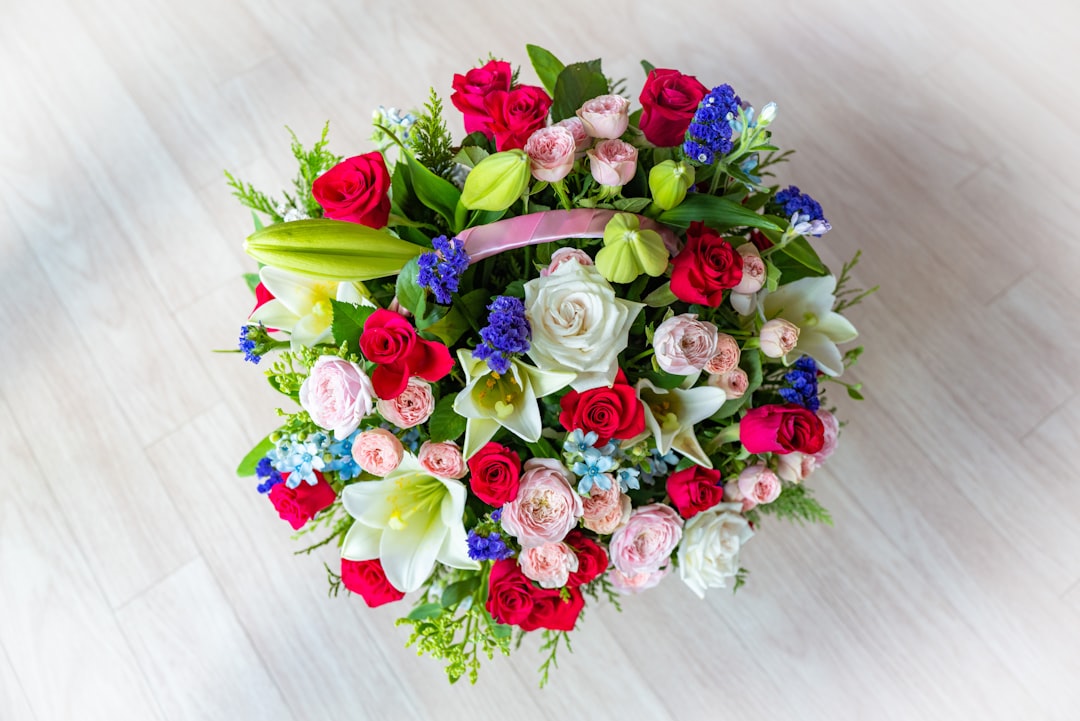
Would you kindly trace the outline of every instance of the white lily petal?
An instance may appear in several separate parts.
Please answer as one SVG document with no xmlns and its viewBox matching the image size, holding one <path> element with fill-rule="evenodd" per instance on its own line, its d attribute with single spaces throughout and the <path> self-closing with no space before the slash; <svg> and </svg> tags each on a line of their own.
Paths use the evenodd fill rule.
<svg viewBox="0 0 1080 721">
<path fill-rule="evenodd" d="M 309 314 L 299 319 L 292 329 L 290 340 L 292 349 L 296 349 L 302 346 L 311 347 L 332 340 L 332 326 L 329 318 L 313 314 Z"/>
<path fill-rule="evenodd" d="M 489 418 L 470 418 L 467 423 L 463 454 L 466 459 L 470 458 L 484 446 L 493 437 L 500 427 L 499 423 Z"/>
<path fill-rule="evenodd" d="M 821 317 L 817 325 L 812 330 L 824 334 L 835 343 L 841 343 L 848 342 L 855 339 L 858 335 L 856 328 L 842 315 L 834 312 L 830 312 Z"/>
<path fill-rule="evenodd" d="M 299 320 L 298 316 L 287 308 L 279 301 L 275 299 L 267 302 L 252 312 L 249 320 L 262 323 L 266 327 L 290 332 Z"/>
<path fill-rule="evenodd" d="M 819 369 L 828 375 L 835 377 L 841 375 L 844 370 L 842 356 L 835 343 L 823 334 L 819 333 L 801 334 L 793 355 L 797 358 L 799 354 L 805 354 L 813 358 Z"/>
<path fill-rule="evenodd" d="M 679 397 L 680 410 L 679 417 L 680 424 L 686 427 L 690 427 L 702 421 L 716 413 L 726 400 L 726 394 L 722 389 L 710 386 L 702 386 L 687 390 L 675 389 L 671 391 Z"/>
<path fill-rule="evenodd" d="M 356 520 L 347 533 L 343 542 L 341 550 L 342 558 L 354 561 L 364 561 L 373 559 L 379 556 L 380 541 L 382 533 L 381 529 L 372 528 Z"/>
<path fill-rule="evenodd" d="M 450 567 L 468 570 L 478 570 L 481 566 L 478 562 L 469 557 L 468 550 L 467 533 L 461 523 L 455 526 L 449 526 L 449 531 L 437 556 L 438 561 Z"/>
<path fill-rule="evenodd" d="M 269 266 L 265 266 L 260 272 L 260 280 L 269 292 L 295 314 L 301 317 L 309 313 L 312 307 L 319 301 L 336 295 L 337 281 L 320 281 L 301 275 Z"/>
<path fill-rule="evenodd" d="M 342 504 L 346 511 L 361 523 L 374 528 L 380 528 L 386 525 L 386 520 L 393 511 L 393 507 L 388 500 L 388 488 L 386 479 L 377 481 L 363 481 L 347 485 L 341 493 Z"/>
<path fill-rule="evenodd" d="M 767 295 L 763 301 L 765 313 L 768 318 L 781 317 L 793 321 L 797 326 L 808 311 L 819 318 L 830 312 L 835 299 L 833 295 L 837 280 L 832 276 L 806 277 L 781 286 L 775 291 Z"/>
<path fill-rule="evenodd" d="M 407 593 L 417 590 L 433 571 L 436 558 L 445 541 L 446 530 L 438 521 L 437 515 L 417 513 L 408 519 L 402 529 L 384 529 L 381 537 L 379 557 L 389 582 L 396 588 Z"/>
<path fill-rule="evenodd" d="M 675 436 L 671 448 L 689 458 L 702 467 L 710 469 L 713 467 L 711 461 L 700 444 L 692 427 L 681 431 Z"/>
<path fill-rule="evenodd" d="M 335 299 L 341 302 L 346 302 L 358 305 L 372 306 L 371 302 L 366 299 L 352 282 L 340 282 L 337 287 Z"/>
<path fill-rule="evenodd" d="M 505 417 L 497 419 L 499 423 L 527 442 L 532 443 L 539 439 L 543 429 L 541 416 L 537 399 L 530 384 L 525 382 L 521 397 L 513 404 L 513 410 Z"/>
<path fill-rule="evenodd" d="M 524 377 L 531 386 L 536 398 L 544 397 L 560 390 L 568 385 L 575 377 L 574 373 L 558 371 L 546 371 L 515 361 L 520 377 Z"/>
</svg>

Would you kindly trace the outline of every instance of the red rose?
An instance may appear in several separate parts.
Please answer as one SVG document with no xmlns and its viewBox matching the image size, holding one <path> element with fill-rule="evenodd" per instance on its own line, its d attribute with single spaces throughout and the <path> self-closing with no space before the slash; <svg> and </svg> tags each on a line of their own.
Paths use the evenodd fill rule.
<svg viewBox="0 0 1080 721">
<path fill-rule="evenodd" d="M 521 463 L 518 454 L 512 450 L 495 442 L 489 442 L 468 460 L 470 472 L 470 486 L 474 494 L 487 504 L 498 507 L 515 499 L 518 493 Z"/>
<path fill-rule="evenodd" d="M 497 151 L 523 148 L 525 144 L 533 132 L 545 126 L 552 100 L 541 87 L 521 85 L 507 91 L 499 91 L 489 94 L 485 100 L 485 106 L 491 118 L 491 130 L 495 136 Z"/>
<path fill-rule="evenodd" d="M 680 145 L 684 142 L 686 132 L 700 102 L 708 92 L 707 88 L 695 78 L 670 69 L 655 69 L 649 73 L 639 98 L 643 110 L 638 126 L 649 142 L 660 147 L 670 147 Z"/>
<path fill-rule="evenodd" d="M 384 400 L 392 400 L 404 391 L 411 376 L 418 376 L 432 382 L 438 381 L 450 372 L 453 366 L 453 360 L 446 346 L 440 343 L 419 338 L 410 322 L 398 314 L 388 310 L 380 309 L 373 312 L 366 321 L 359 342 L 362 354 L 370 361 L 379 364 L 370 377 L 377 396 Z"/>
<path fill-rule="evenodd" d="M 357 223 L 380 229 L 386 225 L 390 211 L 390 199 L 388 193 L 391 179 L 383 158 L 379 151 L 346 159 L 317 178 L 312 185 L 312 192 L 315 199 L 323 209 L 326 218 Z"/>
<path fill-rule="evenodd" d="M 343 558 L 341 562 L 341 579 L 343 584 L 348 590 L 361 596 L 369 607 L 373 608 L 384 604 L 401 600 L 405 594 L 394 587 L 387 579 L 382 565 L 379 559 L 374 559 L 362 561 L 351 561 Z"/>
<path fill-rule="evenodd" d="M 824 445 L 825 428 L 822 421 L 811 411 L 796 404 L 770 405 L 750 409 L 742 419 L 739 427 L 740 441 L 749 454 L 772 453 L 785 454 L 795 451 L 810 454 L 818 453 Z"/>
<path fill-rule="evenodd" d="M 562 411 L 558 420 L 568 432 L 579 428 L 585 432 L 596 432 L 598 438 L 597 445 L 602 446 L 613 438 L 623 440 L 632 438 L 645 430 L 644 406 L 638 397 L 635 388 L 627 383 L 624 372 L 620 369 L 612 387 L 599 387 L 580 393 L 571 389 L 560 401 Z"/>
<path fill-rule="evenodd" d="M 336 493 L 320 473 L 316 472 L 317 484 L 313 486 L 302 481 L 296 488 L 289 488 L 285 482 L 274 485 L 269 492 L 268 497 L 281 518 L 289 523 L 294 530 L 298 530 L 309 520 L 336 500 Z M 289 474 L 283 474 L 283 479 L 287 478 Z"/>
<path fill-rule="evenodd" d="M 533 631 L 541 628 L 562 631 L 572 631 L 585 603 L 583 595 L 578 588 L 550 589 L 534 588 L 532 611 L 527 618 L 518 624 L 524 631 Z M 563 592 L 570 594 L 568 600 L 562 597 Z"/>
<path fill-rule="evenodd" d="M 574 550 L 578 560 L 578 570 L 570 574 L 567 584 L 568 587 L 577 587 L 593 581 L 607 570 L 609 559 L 607 554 L 601 545 L 580 531 L 571 531 L 563 541 Z"/>
<path fill-rule="evenodd" d="M 515 559 L 503 559 L 493 564 L 489 577 L 488 599 L 486 605 L 487 610 L 497 622 L 510 625 L 518 625 L 525 621 L 534 609 L 533 593 L 536 589 L 521 571 Z"/>
<path fill-rule="evenodd" d="M 667 492 L 680 515 L 684 518 L 689 519 L 698 513 L 714 506 L 722 500 L 723 490 L 721 483 L 721 471 L 714 469 L 706 469 L 696 464 L 681 471 L 675 472 L 668 477 L 666 484 Z"/>
<path fill-rule="evenodd" d="M 673 294 L 684 302 L 701 304 L 716 308 L 722 303 L 724 290 L 737 286 L 742 278 L 743 258 L 726 240 L 700 222 L 692 222 L 688 230 L 686 246 L 672 259 L 673 269 L 670 288 Z"/>
<path fill-rule="evenodd" d="M 473 69 L 464 75 L 455 74 L 452 85 L 454 92 L 451 96 L 451 101 L 456 108 L 463 113 L 466 133 L 480 131 L 491 137 L 491 116 L 485 106 L 485 98 L 493 92 L 510 91 L 512 72 L 510 64 L 503 61 L 492 60 L 482 67 Z"/>
</svg>

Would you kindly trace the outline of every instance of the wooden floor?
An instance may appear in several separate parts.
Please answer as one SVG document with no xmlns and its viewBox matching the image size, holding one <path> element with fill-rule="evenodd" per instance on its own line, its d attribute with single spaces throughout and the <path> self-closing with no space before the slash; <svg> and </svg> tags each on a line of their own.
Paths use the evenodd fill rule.
<svg viewBox="0 0 1080 721">
<path fill-rule="evenodd" d="M 0 720 L 373 719 L 1062 719 L 1080 719 L 1080 217 L 1079 6 L 1072 0 L 795 0 L 746 4 L 709 2 L 294 2 L 286 0 L 0 0 L 0 693 Z M 744 553 L 751 583 L 735 597 L 719 591 L 701 603 L 677 581 L 623 605 L 593 609 L 549 689 L 536 690 L 536 645 L 487 665 L 480 686 L 446 688 L 439 665 L 407 651 L 392 608 L 369 611 L 356 599 L 328 599 L 320 559 L 292 556 L 295 545 L 265 500 L 230 471 L 248 447 L 274 425 L 275 398 L 257 369 L 209 349 L 232 346 L 250 299 L 240 275 L 253 267 L 239 249 L 251 222 L 223 184 L 223 167 L 274 190 L 292 175 L 284 124 L 310 142 L 329 118 L 336 152 L 366 153 L 373 107 L 417 105 L 431 84 L 448 97 L 451 76 L 490 52 L 527 65 L 525 42 L 544 45 L 566 60 L 604 56 L 606 69 L 640 88 L 639 58 L 697 74 L 708 85 L 728 82 L 756 105 L 778 100 L 777 141 L 800 150 L 785 176 L 820 198 L 835 229 L 822 244 L 830 264 L 864 248 L 858 280 L 885 288 L 852 315 L 869 350 L 852 375 L 867 385 L 869 401 L 843 404 L 850 420 L 839 454 L 813 480 L 836 519 L 835 529 L 767 525 Z"/>
</svg>

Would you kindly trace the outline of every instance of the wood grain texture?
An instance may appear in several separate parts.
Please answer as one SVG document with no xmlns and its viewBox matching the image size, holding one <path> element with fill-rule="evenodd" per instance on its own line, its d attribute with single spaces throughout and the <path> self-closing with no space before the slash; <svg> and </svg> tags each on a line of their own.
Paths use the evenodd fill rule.
<svg viewBox="0 0 1080 721">
<path fill-rule="evenodd" d="M 2 0 L 0 53 L 0 458 L 0 719 L 366 718 L 827 719 L 1017 719 L 1074 721 L 1080 706 L 1080 529 L 1080 248 L 1075 239 L 1080 207 L 1080 90 L 1074 81 L 1080 6 L 1069 0 L 904 0 L 764 0 L 749 10 L 707 2 L 524 2 L 400 0 L 391 4 L 273 0 Z M 868 350 L 852 373 L 871 399 L 861 404 L 831 396 L 850 420 L 839 452 L 813 481 L 838 522 L 835 529 L 766 525 L 744 552 L 751 584 L 734 597 L 719 591 L 701 603 L 676 580 L 615 610 L 593 607 L 548 690 L 536 690 L 536 643 L 486 665 L 480 687 L 446 686 L 439 665 L 406 649 L 394 606 L 368 610 L 357 598 L 326 598 L 322 554 L 295 557 L 289 531 L 247 482 L 231 478 L 236 461 L 274 425 L 277 401 L 258 369 L 210 349 L 230 347 L 252 301 L 239 276 L 254 267 L 239 248 L 252 223 L 223 185 L 224 167 L 274 193 L 294 174 L 285 124 L 309 143 L 330 119 L 332 148 L 345 156 L 369 151 L 369 115 L 376 105 L 415 107 L 433 84 L 446 100 L 452 77 L 489 52 L 524 64 L 529 41 L 568 61 L 603 56 L 607 72 L 640 88 L 640 58 L 695 74 L 710 86 L 728 81 L 754 105 L 777 100 L 776 141 L 799 151 L 779 180 L 799 184 L 822 202 L 835 229 L 820 245 L 833 267 L 863 248 L 856 281 L 884 288 L 851 315 Z M 459 135 L 462 120 L 450 107 L 446 120 Z"/>
</svg>

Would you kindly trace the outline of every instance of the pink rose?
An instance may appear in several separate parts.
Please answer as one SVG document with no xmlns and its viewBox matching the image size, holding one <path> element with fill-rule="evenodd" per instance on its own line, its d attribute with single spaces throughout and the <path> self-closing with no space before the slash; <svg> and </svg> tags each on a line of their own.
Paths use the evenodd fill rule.
<svg viewBox="0 0 1080 721">
<path fill-rule="evenodd" d="M 840 427 L 838 419 L 833 414 L 826 410 L 822 409 L 816 412 L 818 418 L 822 421 L 825 430 L 824 435 L 824 443 L 822 449 L 813 455 L 818 465 L 823 463 L 830 457 L 837 447 Z"/>
<path fill-rule="evenodd" d="M 591 162 L 590 167 L 592 176 L 600 185 L 618 187 L 623 186 L 633 178 L 636 170 L 638 152 L 636 148 L 628 143 L 617 139 L 608 139 L 600 142 L 586 152 Z"/>
<path fill-rule="evenodd" d="M 582 122 L 586 133 L 592 137 L 606 139 L 618 138 L 627 130 L 629 119 L 629 100 L 617 95 L 603 95 L 585 102 L 576 113 Z"/>
<path fill-rule="evenodd" d="M 529 156 L 532 175 L 538 180 L 549 182 L 560 181 L 567 176 L 572 169 L 575 161 L 576 144 L 572 132 L 566 128 L 557 125 L 539 129 L 533 132 L 525 144 L 524 151 Z"/>
<path fill-rule="evenodd" d="M 583 511 L 583 524 L 585 528 L 601 535 L 607 535 L 612 533 L 629 519 L 631 507 L 630 497 L 622 493 L 619 483 L 608 474 L 612 486 L 608 490 L 604 490 L 594 483 L 588 496 L 582 497 Z"/>
<path fill-rule="evenodd" d="M 741 357 L 741 350 L 736 340 L 728 334 L 718 333 L 716 347 L 714 354 L 705 365 L 704 370 L 711 374 L 722 375 L 737 368 Z"/>
<path fill-rule="evenodd" d="M 724 390 L 728 400 L 736 399 L 742 397 L 748 389 L 749 385 L 749 380 L 747 374 L 740 368 L 736 368 L 723 374 L 714 375 L 710 375 L 707 384 Z"/>
<path fill-rule="evenodd" d="M 503 506 L 501 522 L 504 529 L 518 540 L 520 545 L 527 548 L 562 541 L 583 514 L 582 498 L 572 488 L 569 471 L 556 459 L 529 459 L 525 463 L 516 498 Z"/>
<path fill-rule="evenodd" d="M 616 590 L 623 594 L 635 594 L 655 587 L 669 573 L 669 566 L 659 570 L 628 575 L 616 568 L 610 569 L 607 574 L 608 579 Z"/>
<path fill-rule="evenodd" d="M 374 391 L 370 379 L 360 366 L 335 356 L 322 356 L 316 362 L 299 390 L 299 402 L 310 415 L 314 423 L 320 427 L 334 432 L 335 437 L 342 439 L 354 432 L 362 419 L 372 412 Z"/>
<path fill-rule="evenodd" d="M 799 483 L 812 473 L 816 469 L 817 462 L 814 455 L 809 455 L 796 451 L 791 453 L 778 456 L 776 473 L 781 480 L 794 483 Z"/>
<path fill-rule="evenodd" d="M 356 436 L 353 443 L 352 452 L 354 459 L 363 471 L 379 477 L 387 475 L 397 467 L 403 458 L 404 449 L 397 437 L 388 430 L 379 428 L 362 432 Z"/>
<path fill-rule="evenodd" d="M 435 404 L 434 397 L 429 383 L 421 378 L 416 376 L 409 378 L 404 392 L 390 400 L 379 399 L 377 406 L 378 411 L 386 420 L 402 429 L 411 428 L 427 421 L 433 412 Z"/>
<path fill-rule="evenodd" d="M 739 488 L 737 480 L 732 480 L 725 483 L 723 496 L 726 502 L 738 503 L 742 504 L 741 511 L 745 512 L 752 509 L 757 504 L 754 500 L 743 496 Z"/>
<path fill-rule="evenodd" d="M 779 318 L 768 321 L 764 324 L 759 334 L 761 351 L 766 356 L 772 358 L 780 358 L 793 350 L 797 344 L 800 331 L 799 327 L 784 319 Z"/>
<path fill-rule="evenodd" d="M 675 509 L 663 504 L 651 504 L 635 509 L 626 524 L 613 533 L 609 546 L 609 551 L 613 565 L 627 576 L 634 576 L 641 573 L 657 571 L 668 562 L 670 555 L 681 539 L 683 520 Z"/>
<path fill-rule="evenodd" d="M 733 293 L 750 294 L 758 292 L 764 285 L 767 279 L 767 272 L 765 264 L 761 258 L 758 250 L 753 243 L 747 242 L 735 249 L 743 257 L 743 274 L 740 283 L 731 289 Z"/>
<path fill-rule="evenodd" d="M 661 323 L 654 333 L 653 344 L 657 362 L 664 371 L 677 375 L 688 375 L 705 367 L 712 357 L 716 354 L 718 335 L 716 326 L 711 323 L 697 320 L 696 314 L 681 314 L 670 318 Z"/>
<path fill-rule="evenodd" d="M 466 475 L 467 471 L 466 463 L 458 446 L 452 442 L 437 442 L 425 441 L 421 446 L 418 453 L 418 461 L 422 467 L 434 476 L 453 479 L 460 479 Z"/>
<path fill-rule="evenodd" d="M 518 559 L 523 574 L 528 578 L 538 583 L 542 588 L 549 589 L 560 588 L 566 585 L 570 575 L 577 571 L 579 564 L 578 557 L 568 545 L 560 541 L 523 549 Z"/>
<path fill-rule="evenodd" d="M 592 144 L 593 139 L 588 135 L 580 118 L 574 117 L 562 120 L 554 125 L 563 127 L 570 131 L 574 137 L 575 142 L 576 156 L 578 158 L 584 157 L 585 152 Z"/>
<path fill-rule="evenodd" d="M 776 474 L 762 463 L 746 467 L 740 474 L 737 480 L 737 484 L 743 499 L 749 499 L 756 505 L 770 503 L 780 495 L 782 488 L 782 484 Z"/>
<path fill-rule="evenodd" d="M 540 273 L 541 277 L 546 277 L 552 273 L 563 264 L 572 259 L 577 260 L 580 265 L 585 266 L 590 266 L 594 265 L 593 261 L 584 251 L 570 247 L 565 247 L 557 250 L 553 253 L 548 268 L 541 270 Z"/>
</svg>

